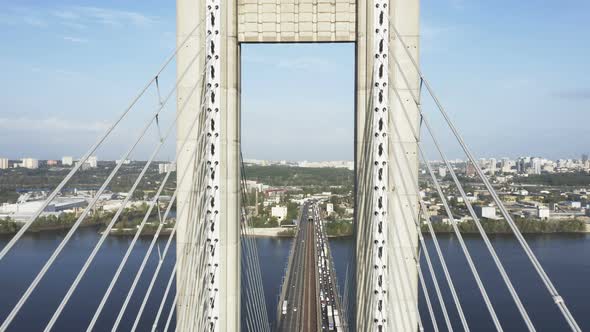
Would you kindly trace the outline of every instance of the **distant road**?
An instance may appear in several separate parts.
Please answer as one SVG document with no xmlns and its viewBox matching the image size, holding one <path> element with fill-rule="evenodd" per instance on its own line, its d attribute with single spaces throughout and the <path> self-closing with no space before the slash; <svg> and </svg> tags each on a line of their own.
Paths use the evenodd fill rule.
<svg viewBox="0 0 590 332">
<path fill-rule="evenodd" d="M 308 214 L 309 203 L 306 203 L 302 210 L 299 226 L 299 230 L 295 239 L 292 256 L 291 268 L 285 284 L 286 290 L 283 302 L 279 304 L 281 311 L 280 313 L 278 331 L 315 331 L 315 329 L 308 330 L 303 326 L 304 322 L 304 308 L 308 311 L 309 298 L 304 297 L 309 294 L 304 294 L 306 282 L 306 270 L 309 270 L 309 248 L 307 247 L 310 234 L 312 234 L 311 238 L 313 239 L 313 229 L 307 220 Z"/>
</svg>

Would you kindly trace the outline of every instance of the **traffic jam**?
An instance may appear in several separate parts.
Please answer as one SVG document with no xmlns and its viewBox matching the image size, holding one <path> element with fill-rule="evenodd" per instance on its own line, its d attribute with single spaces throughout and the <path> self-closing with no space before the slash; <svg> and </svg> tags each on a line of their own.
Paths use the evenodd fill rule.
<svg viewBox="0 0 590 332">
<path fill-rule="evenodd" d="M 320 291 L 319 298 L 321 306 L 322 326 L 322 330 L 333 331 L 342 331 L 341 319 L 338 312 L 335 294 L 337 294 L 334 280 L 333 269 L 330 261 L 331 257 L 329 250 L 327 237 L 324 228 L 323 222 L 320 216 L 318 205 L 315 203 L 310 206 L 309 221 L 315 222 L 316 252 L 316 259 L 318 267 L 319 287 Z"/>
</svg>

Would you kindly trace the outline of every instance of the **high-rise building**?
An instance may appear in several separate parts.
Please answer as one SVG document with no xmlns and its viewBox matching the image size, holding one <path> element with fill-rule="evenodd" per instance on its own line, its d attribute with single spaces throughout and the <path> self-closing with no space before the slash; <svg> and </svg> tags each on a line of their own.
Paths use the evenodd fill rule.
<svg viewBox="0 0 590 332">
<path fill-rule="evenodd" d="M 58 163 L 58 161 L 56 160 L 47 160 L 47 165 L 50 166 L 56 166 Z"/>
<path fill-rule="evenodd" d="M 159 174 L 162 174 L 170 172 L 174 172 L 176 170 L 175 163 L 174 165 L 170 163 L 162 163 L 158 165 L 159 167 Z"/>
<path fill-rule="evenodd" d="M 475 167 L 472 163 L 468 161 L 466 164 L 466 166 L 465 175 L 468 177 L 473 177 L 476 175 L 476 171 Z"/>
<path fill-rule="evenodd" d="M 532 173 L 535 174 L 541 174 L 541 172 L 542 160 L 539 158 L 533 158 L 531 162 Z"/>
<path fill-rule="evenodd" d="M 9 160 L 6 158 L 0 158 L 0 169 L 7 169 L 9 165 Z"/>
<path fill-rule="evenodd" d="M 529 157 L 519 157 L 516 163 L 517 172 L 519 173 L 523 173 L 527 171 L 526 170 L 528 163 L 530 159 Z"/>
<path fill-rule="evenodd" d="M 38 160 L 33 158 L 24 158 L 20 160 L 22 161 L 21 162 L 20 166 L 25 168 L 32 169 L 37 169 L 38 167 Z"/>
<path fill-rule="evenodd" d="M 507 158 L 503 158 L 501 164 L 501 171 L 504 173 L 508 173 L 512 172 L 512 167 L 516 164 L 514 161 Z"/>
<path fill-rule="evenodd" d="M 95 156 L 90 156 L 87 160 L 87 162 L 90 168 L 96 168 L 97 166 L 97 157 Z"/>
<path fill-rule="evenodd" d="M 496 173 L 497 160 L 495 158 L 491 158 L 489 161 L 489 174 L 493 174 L 492 175 Z"/>
<path fill-rule="evenodd" d="M 69 156 L 66 156 L 62 157 L 62 165 L 65 166 L 72 166 L 74 163 L 73 157 Z"/>
</svg>

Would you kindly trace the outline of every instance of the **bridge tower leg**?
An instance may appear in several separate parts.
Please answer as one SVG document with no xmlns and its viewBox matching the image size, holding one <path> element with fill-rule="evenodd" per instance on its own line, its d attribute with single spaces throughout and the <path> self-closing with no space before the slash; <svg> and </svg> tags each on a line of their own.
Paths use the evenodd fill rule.
<svg viewBox="0 0 590 332">
<path fill-rule="evenodd" d="M 179 85 L 177 95 L 177 113 L 186 102 L 188 107 L 180 113 L 177 122 L 177 176 L 178 180 L 177 217 L 177 330 L 182 331 L 238 331 L 240 324 L 240 250 L 239 213 L 240 209 L 239 166 L 239 47 L 237 41 L 237 6 L 235 0 L 177 0 L 177 45 L 181 45 L 187 37 L 187 41 L 177 52 L 177 79 L 184 77 Z M 189 141 L 181 148 L 181 142 L 188 133 Z M 192 127 L 195 117 L 199 117 L 199 125 Z"/>
<path fill-rule="evenodd" d="M 356 105 L 355 125 L 356 129 L 355 151 L 356 173 L 356 299 L 356 331 L 410 331 L 418 329 L 417 295 L 418 291 L 417 274 L 415 257 L 418 249 L 418 239 L 415 221 L 418 217 L 418 193 L 413 191 L 418 181 L 418 167 L 417 142 L 413 132 L 419 133 L 419 113 L 411 94 L 412 90 L 418 97 L 420 83 L 418 74 L 412 65 L 390 25 L 394 25 L 416 58 L 419 51 L 419 0 L 358 0 L 357 4 Z M 408 78 L 409 88 L 400 74 L 400 68 Z M 390 57 L 395 56 L 399 61 L 401 68 Z M 406 181 L 405 188 L 401 181 Z"/>
</svg>

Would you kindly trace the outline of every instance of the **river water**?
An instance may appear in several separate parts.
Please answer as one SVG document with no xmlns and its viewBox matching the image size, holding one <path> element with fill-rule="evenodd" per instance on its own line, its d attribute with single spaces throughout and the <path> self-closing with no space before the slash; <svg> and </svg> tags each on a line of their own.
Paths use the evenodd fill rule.
<svg viewBox="0 0 590 332">
<path fill-rule="evenodd" d="M 583 330 L 590 329 L 590 235 L 545 235 L 541 236 L 527 236 L 528 241 L 559 291 L 564 297 Z M 37 331 L 42 330 L 98 239 L 97 228 L 84 228 L 77 232 L 10 327 L 9 331 Z M 131 237 L 109 237 L 74 295 L 55 326 L 54 331 L 78 331 L 85 330 L 130 241 Z M 496 236 L 492 241 L 510 276 L 538 331 L 567 331 L 567 326 L 517 243 L 512 237 Z M 65 232 L 47 232 L 25 236 L 8 256 L 0 262 L 0 319 L 5 317 L 63 237 Z M 455 238 L 451 236 L 439 236 L 439 241 L 469 324 L 472 331 L 493 331 L 494 327 Z M 525 331 L 525 326 L 484 245 L 478 237 L 465 238 L 505 331 Z M 281 282 L 286 268 L 291 239 L 257 238 L 265 296 L 269 316 L 274 323 Z M 110 330 L 152 237 L 144 237 L 139 241 L 96 326 L 97 331 Z M 119 330 L 126 331 L 131 327 L 152 274 L 158 261 L 158 250 L 154 250 L 144 274 L 122 320 Z M 352 274 L 353 242 L 351 238 L 330 240 L 341 290 L 346 283 L 346 269 Z M 168 257 L 140 323 L 138 331 L 148 330 L 151 326 L 172 267 L 172 260 Z M 426 240 L 438 275 L 445 303 L 455 329 L 461 330 L 460 322 L 430 240 Z M 425 275 L 441 331 L 447 330 L 428 274 L 425 269 Z M 420 294 L 420 311 L 426 330 L 432 330 L 422 295 Z M 162 328 L 171 303 L 170 298 L 158 328 Z M 0 248 L 7 243 L 11 236 L 1 236 Z M 160 250 L 165 246 L 165 238 L 159 241 Z M 350 296 L 347 301 L 354 302 L 354 296 Z"/>
</svg>

